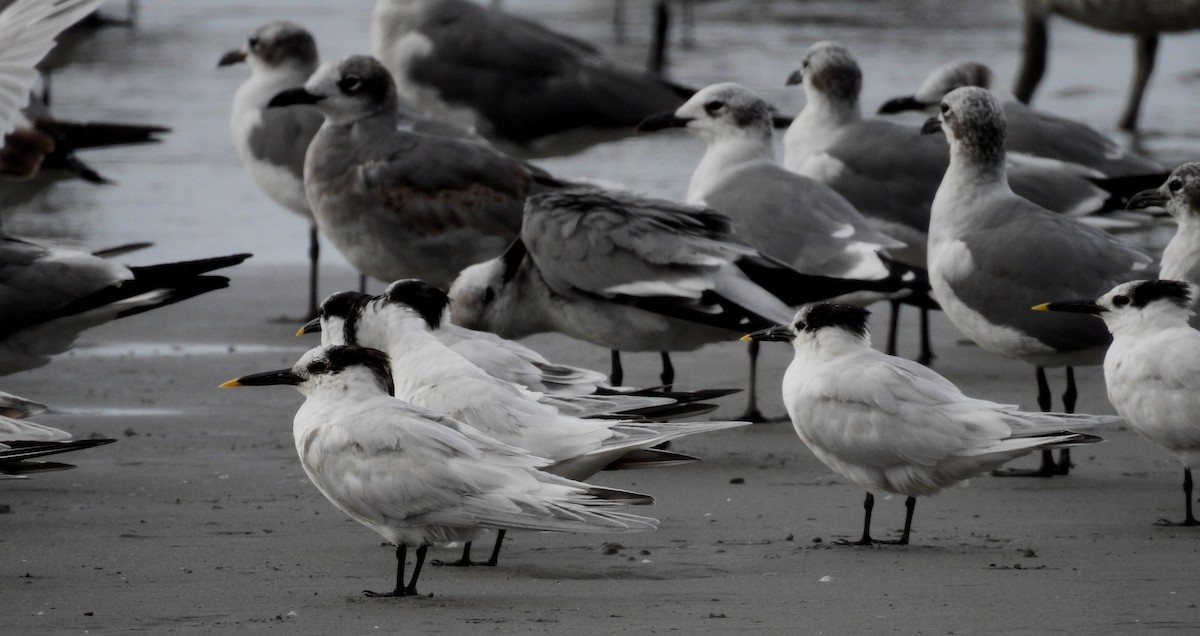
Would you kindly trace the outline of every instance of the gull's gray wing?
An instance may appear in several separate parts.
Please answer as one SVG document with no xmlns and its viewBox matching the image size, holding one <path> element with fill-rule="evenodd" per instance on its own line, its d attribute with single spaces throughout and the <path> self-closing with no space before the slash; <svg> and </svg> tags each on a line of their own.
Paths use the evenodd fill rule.
<svg viewBox="0 0 1200 636">
<path fill-rule="evenodd" d="M 580 127 L 633 127 L 648 114 L 677 108 L 691 92 L 643 71 L 618 67 L 604 60 L 590 44 L 561 35 L 533 22 L 461 0 L 434 3 L 426 9 L 417 28 L 432 44 L 429 55 L 414 57 L 408 72 L 412 81 L 435 89 L 444 102 L 471 106 L 489 120 L 496 135 L 521 143 L 546 135 Z"/>
<path fill-rule="evenodd" d="M 1033 109 L 1019 102 L 1009 100 L 1003 106 L 1008 126 L 1005 147 L 1010 150 L 1077 163 L 1098 170 L 1108 176 L 1127 176 L 1163 172 L 1164 168 L 1150 159 L 1126 152 L 1113 140 L 1085 124 Z"/>
<path fill-rule="evenodd" d="M 1087 348 L 1108 342 L 1109 335 L 1102 322 L 1093 317 L 1053 312 L 1035 312 L 1028 310 L 1032 306 L 1057 299 L 1096 298 L 1121 282 L 1156 277 L 1156 270 L 1150 257 L 1109 234 L 1045 210 L 1019 197 L 1010 196 L 994 200 L 978 213 L 987 218 L 972 231 L 958 237 L 975 266 L 968 268 L 955 268 L 958 274 L 947 278 L 956 297 L 992 322 L 1016 328 L 1059 350 L 1073 350 Z"/>
</svg>

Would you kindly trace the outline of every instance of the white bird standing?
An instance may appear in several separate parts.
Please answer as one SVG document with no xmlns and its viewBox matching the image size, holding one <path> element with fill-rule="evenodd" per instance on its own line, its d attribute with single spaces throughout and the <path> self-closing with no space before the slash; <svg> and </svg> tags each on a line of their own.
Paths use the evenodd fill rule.
<svg viewBox="0 0 1200 636">
<path fill-rule="evenodd" d="M 984 89 L 964 86 L 944 96 L 938 118 L 927 121 L 926 132 L 943 131 L 950 143 L 951 162 L 933 203 L 929 234 L 929 274 L 935 296 L 952 323 L 985 350 L 1034 365 L 1039 389 L 1037 402 L 1044 412 L 1050 410 L 1051 400 L 1044 367 L 1067 367 L 1067 389 L 1063 397 L 1066 412 L 1073 411 L 1076 394 L 1073 366 L 1101 364 L 1110 337 L 1099 323 L 1076 316 L 1034 314 L 1025 309 L 1047 298 L 1084 297 L 1100 294 L 1121 282 L 1154 275 L 1152 258 L 1106 233 L 1037 206 L 1013 193 L 1007 182 L 1004 157 L 1005 119 L 997 99 Z M 1069 458 L 1064 456 L 1057 467 L 1046 452 L 1037 475 L 1064 474 L 1069 471 Z"/>
<path fill-rule="evenodd" d="M 307 398 L 294 417 L 293 432 L 301 463 L 310 480 L 336 507 L 397 546 L 396 586 L 391 593 L 364 592 L 369 596 L 399 597 L 417 595 L 416 585 L 429 544 L 469 540 L 483 529 L 518 529 L 540 531 L 626 532 L 654 529 L 657 520 L 603 508 L 652 502 L 648 496 L 579 483 L 539 470 L 553 463 L 502 443 L 461 422 L 392 398 L 390 361 L 384 353 L 356 346 L 317 347 L 305 354 L 292 369 L 244 376 L 221 386 L 295 385 Z M 407 585 L 404 580 L 405 562 L 409 546 L 416 548 L 417 559 Z"/>
<path fill-rule="evenodd" d="M 1067 429 L 1119 422 L 1115 416 L 1023 412 L 1016 407 L 968 397 L 942 376 L 921 364 L 873 350 L 867 329 L 868 311 L 855 306 L 821 303 L 802 307 L 788 327 L 779 326 L 747 335 L 747 339 L 790 341 L 796 353 L 783 378 L 783 397 L 796 432 L 817 457 L 838 474 L 867 489 L 863 534 L 857 545 L 877 543 L 869 534 L 875 490 L 906 496 L 906 518 L 899 544 L 908 544 L 917 496 L 928 496 L 956 482 L 987 471 L 1034 450 L 1099 441 L 1098 437 L 1073 432 Z"/>
<path fill-rule="evenodd" d="M 308 317 L 315 315 L 318 300 L 319 260 L 320 244 L 318 227 L 305 195 L 303 176 L 305 154 L 310 143 L 323 122 L 323 116 L 312 106 L 299 105 L 289 108 L 266 108 L 272 97 L 285 90 L 301 88 L 318 66 L 317 46 L 311 34 L 298 24 L 286 21 L 265 23 L 253 30 L 241 48 L 227 52 L 218 62 L 221 67 L 244 62 L 250 68 L 250 75 L 237 90 L 233 99 L 230 118 L 230 128 L 233 144 L 247 174 L 276 203 L 304 219 L 309 225 L 309 276 Z"/>
<path fill-rule="evenodd" d="M 1180 524 L 1159 520 L 1162 525 L 1200 525 L 1193 513 L 1193 470 L 1200 468 L 1200 333 L 1188 325 L 1197 288 L 1186 282 L 1162 279 L 1154 281 L 1134 281 L 1121 284 L 1094 300 L 1057 301 L 1035 306 L 1034 310 L 1088 313 L 1101 317 L 1114 337 L 1103 362 L 1109 400 L 1119 413 L 1144 437 L 1174 453 L 1184 466 L 1185 519 Z"/>
<path fill-rule="evenodd" d="M 1164 207 L 1177 224 L 1176 232 L 1163 251 L 1160 262 L 1159 278 L 1183 281 L 1200 286 L 1200 163 L 1193 162 L 1184 164 L 1175 169 L 1159 188 L 1146 190 L 1135 195 L 1128 203 L 1129 209 L 1141 209 L 1153 207 Z M 1195 328 L 1200 328 L 1200 317 L 1193 314 L 1188 322 Z"/>
<path fill-rule="evenodd" d="M 657 445 L 689 435 L 741 426 L 748 422 L 715 422 L 657 423 L 620 419 L 621 413 L 608 414 L 604 419 L 585 419 L 568 415 L 535 394 L 490 375 L 441 343 L 431 330 L 439 323 L 450 300 L 445 293 L 419 280 L 395 281 L 381 297 L 363 297 L 348 307 L 335 295 L 322 303 L 319 321 L 323 345 L 357 345 L 381 350 L 389 355 L 396 398 L 458 420 L 501 442 L 556 462 L 543 470 L 571 479 L 583 480 L 604 469 L 658 467 L 698 461 L 695 457 L 653 449 Z M 491 556 L 483 565 L 496 566 L 503 534 L 498 537 Z M 467 544 L 458 565 L 472 565 Z M 339 308 L 348 315 L 337 315 Z"/>
</svg>

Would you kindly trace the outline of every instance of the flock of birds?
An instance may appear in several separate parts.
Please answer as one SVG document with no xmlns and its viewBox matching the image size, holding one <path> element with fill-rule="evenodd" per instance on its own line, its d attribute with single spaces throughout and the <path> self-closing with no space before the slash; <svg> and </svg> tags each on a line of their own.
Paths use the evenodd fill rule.
<svg viewBox="0 0 1200 636">
<path fill-rule="evenodd" d="M 931 115 L 922 130 L 861 112 L 862 72 L 848 47 L 831 41 L 812 44 L 788 82 L 803 86 L 806 106 L 794 119 L 783 118 L 753 90 L 728 82 L 694 89 L 612 63 L 586 42 L 468 0 L 377 0 L 370 30 L 371 52 L 321 64 L 313 35 L 288 20 L 263 24 L 218 64 L 246 63 L 251 73 L 234 96 L 230 124 L 236 151 L 250 177 L 279 204 L 311 225 L 310 320 L 300 333 L 320 332 L 322 341 L 291 368 L 240 377 L 221 386 L 293 385 L 307 397 L 292 421 L 297 454 L 309 479 L 335 506 L 397 546 L 396 586 L 375 596 L 412 596 L 430 545 L 465 542 L 459 565 L 471 565 L 471 541 L 487 530 L 498 531 L 487 565 L 497 564 L 505 530 L 636 532 L 656 528 L 657 520 L 626 511 L 653 497 L 585 483 L 600 470 L 663 467 L 697 460 L 663 446 L 679 437 L 737 427 L 762 418 L 756 405 L 755 357 L 761 341 L 788 341 L 795 352 L 783 380 L 784 401 L 798 436 L 828 467 L 867 491 L 861 544 L 869 544 L 873 491 L 905 495 L 908 512 L 899 544 L 908 544 L 916 499 L 1039 450 L 1042 477 L 1070 472 L 1069 447 L 1099 441 L 1104 428 L 1124 420 L 1184 463 L 1185 525 L 1195 525 L 1191 469 L 1200 465 L 1200 338 L 1194 313 L 1200 275 L 1200 163 L 1167 168 L 1123 148 L 1086 125 L 1037 111 L 1003 91 L 982 63 L 956 63 L 937 69 L 913 95 L 888 101 L 881 113 L 915 109 Z M 88 326 L 221 288 L 229 281 L 208 272 L 242 262 L 245 254 L 139 268 L 4 236 L 0 368 L 9 373 L 46 363 Z M 556 177 L 527 160 L 622 136 L 679 127 L 705 141 L 683 203 L 648 197 L 602 184 Z M 927 315 L 935 309 L 988 352 L 1024 361 L 1035 367 L 1040 413 L 969 396 L 931 369 Z M 743 335 L 751 344 L 747 410 L 736 421 L 698 421 L 726 391 L 674 391 L 670 354 Z M 20 0 L 0 13 L 0 56 L 30 71 L 58 35 L 99 0 Z M 112 440 L 69 440 L 26 421 L 41 405 L 0 394 L 3 424 L 18 432 L 0 454 L 0 472 L 30 464 L 34 448 L 71 450 Z M 557 364 L 513 340 L 551 330 L 612 350 L 611 374 Z M 381 295 L 348 290 L 317 301 L 319 235 L 326 236 L 362 275 L 391 283 Z M 1074 366 L 1102 364 L 1117 417 L 1075 414 Z M 1165 210 L 1179 225 L 1159 263 L 1112 232 L 1155 222 L 1146 209 Z M 661 351 L 663 386 L 641 389 L 623 386 L 619 351 Z M 896 313 L 906 304 L 925 315 L 919 361 L 895 357 Z M 884 299 L 893 305 L 887 354 L 871 347 L 866 306 Z M 1047 367 L 1068 369 L 1062 412 L 1053 412 Z M 31 79 L 6 97 L 3 133 L 11 132 Z M 771 140 L 785 126 L 783 162 L 776 163 Z M 417 551 L 410 576 L 404 576 L 409 547 Z M 40 48 L 7 45 L 18 34 Z M 1027 15 L 1052 9 L 1026 0 Z"/>
</svg>

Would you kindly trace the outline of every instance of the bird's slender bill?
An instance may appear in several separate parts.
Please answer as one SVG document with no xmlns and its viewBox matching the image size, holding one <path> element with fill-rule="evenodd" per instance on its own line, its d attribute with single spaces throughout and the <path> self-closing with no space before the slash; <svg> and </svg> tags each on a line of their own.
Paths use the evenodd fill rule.
<svg viewBox="0 0 1200 636">
<path fill-rule="evenodd" d="M 659 130 L 676 127 L 686 127 L 691 120 L 690 118 L 683 118 L 675 116 L 674 111 L 669 111 L 648 116 L 638 123 L 635 129 L 638 132 L 646 132 Z"/>
<path fill-rule="evenodd" d="M 296 336 L 301 336 L 314 333 L 319 333 L 322 331 L 319 317 L 312 319 L 306 323 L 297 331 Z"/>
<path fill-rule="evenodd" d="M 1035 311 L 1053 311 L 1073 313 L 1082 313 L 1096 315 L 1101 314 L 1104 310 L 1092 300 L 1072 300 L 1039 304 L 1031 308 Z"/>
<path fill-rule="evenodd" d="M 790 73 L 786 81 L 786 85 L 790 86 L 802 84 L 803 82 L 803 74 L 802 70 L 798 69 Z"/>
<path fill-rule="evenodd" d="M 267 107 L 270 108 L 288 106 L 302 104 L 315 104 L 321 101 L 323 97 L 309 93 L 305 88 L 293 88 L 281 92 L 277 94 L 268 102 Z"/>
<path fill-rule="evenodd" d="M 220 59 L 218 63 L 218 68 L 244 62 L 247 56 L 245 52 L 241 50 L 231 50 L 224 54 Z"/>
<path fill-rule="evenodd" d="M 1150 208 L 1160 208 L 1165 207 L 1168 201 L 1168 197 L 1164 195 L 1157 189 L 1150 189 L 1141 191 L 1135 194 L 1126 202 L 1126 210 L 1140 210 Z"/>
<path fill-rule="evenodd" d="M 284 369 L 253 374 L 240 377 L 221 384 L 218 388 L 233 388 L 251 386 L 294 385 L 299 384 L 304 380 L 290 369 Z"/>
<path fill-rule="evenodd" d="M 794 340 L 794 335 L 790 328 L 783 326 L 778 325 L 753 332 L 745 335 L 739 339 L 743 341 L 775 341 L 790 342 Z"/>
<path fill-rule="evenodd" d="M 916 110 L 922 110 L 929 105 L 916 99 L 914 96 L 905 96 L 891 99 L 880 106 L 878 110 L 878 114 L 890 114 L 907 111 Z"/>
</svg>

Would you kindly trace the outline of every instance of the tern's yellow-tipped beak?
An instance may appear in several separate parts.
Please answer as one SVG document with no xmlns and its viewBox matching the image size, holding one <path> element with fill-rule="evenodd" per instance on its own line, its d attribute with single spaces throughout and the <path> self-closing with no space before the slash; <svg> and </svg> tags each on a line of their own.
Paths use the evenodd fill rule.
<svg viewBox="0 0 1200 636">
<path fill-rule="evenodd" d="M 217 388 L 234 388 L 246 386 L 240 382 L 240 378 L 236 378 L 223 383 Z"/>
<path fill-rule="evenodd" d="M 739 340 L 742 341 L 746 342 L 750 342 L 754 340 L 754 339 L 751 334 L 746 334 L 742 336 L 741 336 Z"/>
<path fill-rule="evenodd" d="M 1050 312 L 1049 303 L 1041 303 L 1030 308 L 1034 311 L 1040 311 L 1044 312 L 1049 310 Z"/>
<path fill-rule="evenodd" d="M 306 323 L 296 332 L 296 336 L 301 336 L 313 333 L 317 333 L 322 331 L 320 317 L 312 319 Z"/>
</svg>

